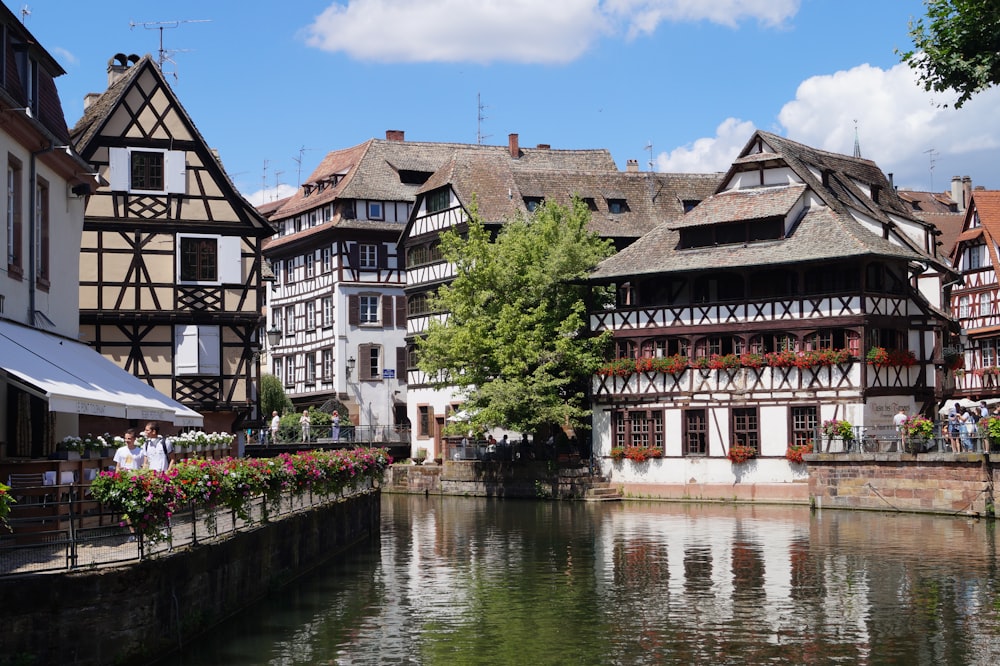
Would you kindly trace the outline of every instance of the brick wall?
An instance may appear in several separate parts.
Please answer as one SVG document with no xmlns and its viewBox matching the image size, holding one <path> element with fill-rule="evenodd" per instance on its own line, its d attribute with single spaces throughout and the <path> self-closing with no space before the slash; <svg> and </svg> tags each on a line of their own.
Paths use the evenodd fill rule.
<svg viewBox="0 0 1000 666">
<path fill-rule="evenodd" d="M 998 468 L 984 454 L 922 454 L 916 456 L 905 454 L 813 454 L 808 457 L 810 499 L 816 507 L 977 515 L 993 515 L 993 490 Z"/>
</svg>

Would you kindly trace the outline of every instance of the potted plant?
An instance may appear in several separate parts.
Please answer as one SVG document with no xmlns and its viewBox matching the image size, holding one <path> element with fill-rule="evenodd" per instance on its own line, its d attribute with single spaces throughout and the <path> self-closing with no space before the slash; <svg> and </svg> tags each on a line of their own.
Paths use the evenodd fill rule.
<svg viewBox="0 0 1000 666">
<path fill-rule="evenodd" d="M 625 455 L 625 447 L 612 447 L 610 451 L 610 456 L 613 460 L 618 461 L 624 459 Z"/>
<path fill-rule="evenodd" d="M 934 425 L 932 421 L 920 415 L 915 415 L 906 419 L 902 426 L 903 434 L 905 440 L 906 450 L 911 453 L 917 453 L 925 450 L 927 442 L 934 436 Z"/>
<path fill-rule="evenodd" d="M 423 465 L 426 460 L 428 453 L 426 447 L 418 447 L 413 462 L 416 465 Z"/>
<path fill-rule="evenodd" d="M 978 426 L 981 435 L 985 437 L 989 444 L 989 450 L 991 451 L 1000 446 L 1000 417 L 996 416 L 991 416 L 979 421 Z"/>
<path fill-rule="evenodd" d="M 846 443 L 854 440 L 854 430 L 852 425 L 849 421 L 843 420 L 832 419 L 823 422 L 821 430 L 824 436 L 829 439 L 840 438 Z"/>
</svg>

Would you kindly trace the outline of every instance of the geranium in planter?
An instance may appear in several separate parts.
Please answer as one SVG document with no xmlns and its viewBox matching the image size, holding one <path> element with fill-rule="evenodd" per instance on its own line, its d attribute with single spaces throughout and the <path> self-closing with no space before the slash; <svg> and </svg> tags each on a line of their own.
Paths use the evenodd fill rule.
<svg viewBox="0 0 1000 666">
<path fill-rule="evenodd" d="M 891 367 L 907 367 L 915 365 L 917 361 L 914 353 L 908 350 L 888 349 L 881 347 L 873 347 L 866 353 L 866 360 L 868 364 L 878 368 Z"/>
<path fill-rule="evenodd" d="M 658 458 L 662 457 L 662 452 L 659 448 L 652 447 L 633 446 L 624 448 L 624 457 L 638 463 L 644 462 L 651 458 Z"/>
<path fill-rule="evenodd" d="M 821 429 L 823 435 L 829 438 L 840 438 L 846 442 L 854 440 L 854 430 L 852 425 L 849 421 L 843 420 L 832 419 L 823 422 Z"/>
<path fill-rule="evenodd" d="M 687 370 L 689 364 L 689 360 L 687 356 L 679 354 L 675 354 L 670 356 L 654 359 L 653 368 L 658 371 L 670 374 L 680 374 Z"/>
<path fill-rule="evenodd" d="M 710 369 L 723 370 L 736 369 L 740 367 L 740 357 L 735 354 L 712 354 L 708 360 L 708 366 Z"/>
<path fill-rule="evenodd" d="M 610 456 L 613 460 L 618 461 L 624 459 L 625 455 L 625 447 L 612 447 L 610 452 Z"/>
<path fill-rule="evenodd" d="M 747 368 L 758 369 L 766 365 L 766 361 L 764 355 L 757 353 L 745 353 L 740 356 L 740 365 Z"/>
<path fill-rule="evenodd" d="M 742 463 L 756 457 L 757 452 L 755 447 L 738 444 L 733 444 L 730 447 L 726 457 L 734 464 Z"/>
<path fill-rule="evenodd" d="M 904 437 L 907 450 L 911 453 L 916 453 L 924 450 L 926 444 L 934 435 L 934 424 L 931 420 L 919 415 L 915 415 L 906 419 L 902 427 Z"/>
<path fill-rule="evenodd" d="M 774 367 L 793 367 L 796 362 L 797 356 L 796 352 L 789 350 L 781 350 L 783 351 L 769 352 L 764 355 L 767 365 Z"/>
<path fill-rule="evenodd" d="M 813 453 L 813 446 L 812 441 L 804 444 L 789 444 L 786 453 L 786 459 L 793 463 L 804 463 L 803 455 Z"/>
</svg>

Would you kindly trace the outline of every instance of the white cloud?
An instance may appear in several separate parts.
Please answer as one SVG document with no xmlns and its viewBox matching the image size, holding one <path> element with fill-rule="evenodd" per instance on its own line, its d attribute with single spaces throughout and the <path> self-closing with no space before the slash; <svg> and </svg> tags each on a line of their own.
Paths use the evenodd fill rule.
<svg viewBox="0 0 1000 666">
<path fill-rule="evenodd" d="M 734 118 L 728 118 L 717 127 L 715 136 L 710 138 L 701 138 L 688 145 L 677 148 L 667 153 L 662 153 L 656 157 L 656 170 L 664 172 L 687 173 L 704 173 L 728 170 L 738 153 L 745 145 L 755 130 L 754 123 Z"/>
<path fill-rule="evenodd" d="M 734 27 L 743 20 L 754 19 L 766 26 L 778 26 L 797 12 L 800 0 L 583 0 L 428 0 L 348 0 L 331 4 L 304 30 L 307 44 L 325 51 L 343 52 L 356 59 L 385 62 L 501 62 L 559 64 L 577 60 L 601 35 L 625 32 L 630 37 L 652 33 L 662 21 L 687 22 L 708 21 Z"/>
<path fill-rule="evenodd" d="M 866 64 L 830 75 L 814 76 L 802 82 L 797 89 L 795 99 L 784 104 L 777 115 L 778 127 L 771 130 L 800 143 L 839 154 L 853 155 L 856 126 L 862 156 L 873 161 L 886 173 L 893 173 L 896 185 L 918 189 L 946 190 L 951 176 L 973 174 L 973 184 L 986 184 L 987 180 L 995 180 L 996 149 L 1000 146 L 1000 116 L 994 112 L 1000 100 L 1000 88 L 993 88 L 977 95 L 959 110 L 938 107 L 954 99 L 922 90 L 909 66 L 899 64 L 886 71 Z M 700 139 L 657 157 L 657 171 L 707 172 L 727 169 L 754 130 L 754 122 L 729 118 L 719 125 L 714 136 Z M 757 119 L 759 126 L 772 127 L 774 119 Z"/>
<path fill-rule="evenodd" d="M 901 177 L 895 181 L 928 180 L 929 150 L 933 150 L 939 162 L 957 165 L 978 161 L 981 152 L 995 150 L 1000 144 L 1000 117 L 994 112 L 1000 97 L 1000 89 L 993 88 L 975 97 L 960 110 L 937 106 L 953 101 L 953 97 L 925 91 L 917 82 L 913 71 L 904 63 L 887 70 L 865 65 L 828 75 L 811 77 L 798 86 L 795 99 L 785 104 L 777 116 L 784 134 L 793 140 L 833 152 L 853 154 L 856 120 L 862 157 L 875 161 L 886 172 L 894 172 Z M 944 177 L 937 177 L 935 189 L 944 184 Z"/>
<path fill-rule="evenodd" d="M 259 190 L 249 194 L 244 193 L 243 195 L 251 205 L 256 207 L 265 203 L 269 203 L 293 195 L 297 188 L 289 185 L 282 184 L 275 188 L 270 188 Z"/>
<path fill-rule="evenodd" d="M 76 65 L 78 62 L 78 58 L 70 51 L 61 47 L 55 47 L 49 50 L 59 60 L 66 65 Z"/>
</svg>

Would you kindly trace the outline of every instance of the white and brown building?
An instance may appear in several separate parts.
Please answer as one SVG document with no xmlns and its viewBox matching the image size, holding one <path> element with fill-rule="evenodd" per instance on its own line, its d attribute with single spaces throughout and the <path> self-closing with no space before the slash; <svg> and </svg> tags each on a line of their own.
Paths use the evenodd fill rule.
<svg viewBox="0 0 1000 666">
<path fill-rule="evenodd" d="M 400 241 L 406 256 L 407 334 L 408 415 L 413 427 L 414 447 L 426 448 L 432 457 L 441 456 L 444 442 L 442 435 L 448 418 L 461 410 L 462 397 L 450 389 L 436 389 L 418 368 L 414 341 L 424 334 L 432 320 L 447 318 L 447 313 L 429 310 L 430 294 L 453 278 L 453 267 L 442 258 L 439 248 L 440 234 L 446 230 L 466 230 L 473 202 L 486 227 L 495 233 L 507 221 L 519 215 L 529 215 L 546 199 L 568 206 L 574 196 L 581 198 L 593 213 L 588 229 L 604 238 L 612 240 L 618 250 L 627 246 L 662 222 L 677 219 L 716 189 L 721 174 L 670 174 L 641 172 L 633 159 L 624 172 L 618 170 L 608 150 L 555 150 L 545 144 L 532 148 L 521 148 L 517 134 L 510 134 L 507 147 L 485 147 L 481 150 L 457 152 L 421 187 L 411 215 Z"/>
<path fill-rule="evenodd" d="M 261 242 L 274 232 L 265 220 L 235 189 L 215 152 L 207 144 L 152 58 L 118 54 L 109 61 L 107 91 L 87 97 L 84 114 L 70 133 L 75 148 L 101 180 L 101 186 L 87 201 L 79 268 L 80 331 L 83 337 L 99 352 L 142 381 L 203 415 L 205 430 L 239 432 L 256 422 L 263 294 Z"/>
<path fill-rule="evenodd" d="M 614 309 L 595 309 L 590 316 L 594 332 L 612 331 L 619 363 L 593 378 L 594 450 L 606 457 L 614 447 L 642 446 L 659 449 L 664 458 L 639 466 L 606 464 L 606 472 L 623 485 L 647 483 L 674 485 L 682 494 L 704 483 L 731 489 L 733 482 L 790 482 L 796 477 L 784 455 L 789 444 L 823 443 L 817 436 L 823 420 L 844 419 L 859 428 L 888 426 L 900 405 L 909 413 L 934 414 L 947 386 L 943 353 L 958 337 L 948 313 L 945 284 L 955 277 L 937 258 L 935 228 L 917 218 L 873 161 L 818 150 L 760 130 L 751 137 L 713 195 L 681 218 L 663 223 L 623 251 L 601 263 L 590 278 L 593 285 L 617 287 L 618 299 Z M 758 457 L 749 471 L 734 467 L 725 456 L 734 444 L 755 447 Z M 881 348 L 894 361 L 875 364 L 865 362 Z M 670 367 L 663 359 L 678 357 L 686 361 Z"/>
</svg>

